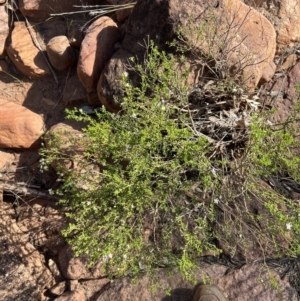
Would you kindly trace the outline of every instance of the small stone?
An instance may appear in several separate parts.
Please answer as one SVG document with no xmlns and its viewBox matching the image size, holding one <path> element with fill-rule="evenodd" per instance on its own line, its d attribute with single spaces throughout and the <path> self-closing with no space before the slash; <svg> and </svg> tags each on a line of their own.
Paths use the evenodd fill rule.
<svg viewBox="0 0 300 301">
<path fill-rule="evenodd" d="M 76 60 L 75 53 L 73 49 L 69 43 L 68 38 L 65 36 L 57 36 L 53 38 L 47 43 L 46 49 L 49 59 L 53 67 L 57 69 L 58 70 L 65 70 L 69 68 Z"/>
<path fill-rule="evenodd" d="M 51 259 L 49 259 L 48 264 L 50 270 L 56 282 L 59 282 L 63 280 L 63 277 L 60 272 L 56 263 L 56 262 Z"/>
<path fill-rule="evenodd" d="M 49 290 L 50 293 L 54 295 L 59 296 L 63 294 L 65 292 L 66 288 L 66 283 L 67 282 L 63 281 L 61 282 L 60 282 L 56 284 L 51 288 Z"/>
</svg>

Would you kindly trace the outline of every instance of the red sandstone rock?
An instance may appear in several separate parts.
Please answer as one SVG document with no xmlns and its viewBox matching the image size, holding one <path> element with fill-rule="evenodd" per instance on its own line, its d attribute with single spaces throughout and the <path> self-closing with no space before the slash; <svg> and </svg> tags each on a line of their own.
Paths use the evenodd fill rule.
<svg viewBox="0 0 300 301">
<path fill-rule="evenodd" d="M 58 70 L 65 70 L 69 68 L 75 62 L 76 58 L 75 53 L 73 49 L 69 43 L 68 38 L 65 36 L 57 36 L 53 38 L 52 38 L 47 44 L 46 48 L 49 59 L 53 67 L 57 69 Z"/>
<path fill-rule="evenodd" d="M 39 138 L 43 133 L 44 129 L 44 125 L 43 118 L 39 115 L 31 111 L 24 107 L 8 101 L 0 99 L 0 108 L 1 106 L 0 115 L 0 148 L 28 148 L 37 147 L 39 144 Z"/>
<path fill-rule="evenodd" d="M 278 30 L 278 34 L 277 39 L 280 47 L 289 45 L 292 42 L 300 42 L 300 0 L 281 0 L 280 3 L 278 16 L 281 20 Z"/>
<path fill-rule="evenodd" d="M 245 82 L 247 87 L 251 90 L 255 88 L 263 74 L 265 70 L 273 60 L 274 58 L 276 47 L 276 34 L 273 26 L 262 14 L 246 5 L 238 0 L 224 0 L 224 4 L 225 10 L 229 13 L 230 17 L 229 19 L 232 24 L 232 34 L 239 36 L 236 42 L 233 38 L 233 47 L 239 46 L 240 41 L 247 48 L 245 62 L 242 64 L 243 68 L 241 81 Z M 244 54 L 239 52 L 238 48 L 234 53 L 238 62 L 243 59 L 239 56 Z M 235 59 L 232 63 L 236 64 Z"/>
<path fill-rule="evenodd" d="M 7 37 L 9 33 L 8 18 L 8 14 L 5 5 L 0 5 L 0 56 L 2 56 L 5 48 L 5 44 Z"/>
<path fill-rule="evenodd" d="M 14 28 L 11 35 L 11 42 L 7 49 L 7 53 L 9 57 L 15 66 L 24 74 L 32 78 L 39 78 L 51 74 L 50 70 L 42 54 L 34 44 L 29 32 L 24 22 L 14 22 Z"/>
<path fill-rule="evenodd" d="M 119 30 L 117 26 L 113 20 L 108 17 L 101 17 L 91 24 L 87 31 L 86 35 L 82 43 L 78 62 L 77 71 L 78 76 L 83 85 L 89 90 L 95 89 L 101 73 L 106 64 L 107 64 L 113 53 L 114 45 L 120 39 L 120 35 Z"/>
</svg>

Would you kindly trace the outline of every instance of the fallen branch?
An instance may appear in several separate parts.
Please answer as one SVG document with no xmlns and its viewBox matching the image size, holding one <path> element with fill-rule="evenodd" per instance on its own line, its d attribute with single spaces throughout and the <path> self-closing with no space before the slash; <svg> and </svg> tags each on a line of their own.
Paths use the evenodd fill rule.
<svg viewBox="0 0 300 301">
<path fill-rule="evenodd" d="M 0 191 L 2 190 L 4 194 L 24 196 L 28 196 L 44 198 L 53 200 L 57 200 L 60 199 L 56 196 L 51 195 L 46 191 L 48 190 L 43 190 L 38 186 L 24 183 L 20 183 L 12 181 L 7 181 L 9 182 L 0 182 Z"/>
</svg>

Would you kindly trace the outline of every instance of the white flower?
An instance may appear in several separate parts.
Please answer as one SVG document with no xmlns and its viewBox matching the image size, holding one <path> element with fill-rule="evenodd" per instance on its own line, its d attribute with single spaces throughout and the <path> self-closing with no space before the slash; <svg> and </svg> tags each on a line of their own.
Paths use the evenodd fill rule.
<svg viewBox="0 0 300 301">
<path fill-rule="evenodd" d="M 214 203 L 217 204 L 219 204 L 220 201 L 217 197 L 215 200 L 214 198 Z"/>
<path fill-rule="evenodd" d="M 123 74 L 124 77 L 128 77 L 128 72 L 125 71 Z"/>
<path fill-rule="evenodd" d="M 291 230 L 292 226 L 292 223 L 288 222 L 286 225 L 286 229 L 289 230 Z"/>
<path fill-rule="evenodd" d="M 147 267 L 145 265 L 140 262 L 138 263 L 140 271 L 141 270 L 143 270 Z"/>
</svg>

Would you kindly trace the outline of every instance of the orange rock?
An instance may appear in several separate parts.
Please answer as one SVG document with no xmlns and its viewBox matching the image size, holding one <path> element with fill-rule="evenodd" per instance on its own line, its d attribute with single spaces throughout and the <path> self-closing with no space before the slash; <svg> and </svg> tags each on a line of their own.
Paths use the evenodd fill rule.
<svg viewBox="0 0 300 301">
<path fill-rule="evenodd" d="M 221 68 L 225 68 L 224 72 L 230 72 L 240 83 L 251 91 L 255 88 L 263 74 L 264 71 L 274 59 L 276 47 L 276 35 L 275 30 L 270 22 L 259 12 L 238 0 L 225 0 L 220 1 L 219 5 L 203 11 L 199 20 L 203 27 L 203 32 L 200 36 L 198 31 L 194 29 L 194 24 L 190 25 L 186 20 L 183 29 L 186 37 L 192 45 L 208 55 L 213 57 L 222 64 Z"/>
<path fill-rule="evenodd" d="M 43 118 L 39 115 L 31 111 L 24 107 L 8 101 L 0 99 L 0 108 L 1 106 L 0 115 L 0 148 L 30 148 L 37 147 L 40 141 L 39 138 L 43 134 L 44 126 Z"/>
<path fill-rule="evenodd" d="M 255 88 L 267 67 L 273 61 L 276 49 L 276 34 L 273 25 L 259 12 L 238 0 L 224 0 L 225 9 L 230 15 L 230 19 L 233 29 L 232 33 L 238 35 L 240 39 L 233 41 L 234 46 L 238 46 L 240 42 L 247 47 L 246 57 L 242 63 L 243 67 L 242 77 L 242 81 L 245 81 L 250 90 Z M 238 60 L 243 60 L 242 53 L 239 55 L 237 49 L 236 54 Z"/>
<path fill-rule="evenodd" d="M 120 33 L 118 28 L 115 22 L 111 18 L 104 16 L 106 17 L 101 17 L 91 24 L 87 31 L 85 38 L 82 42 L 80 52 L 77 69 L 77 73 L 79 78 L 82 83 L 88 90 L 92 90 L 96 88 L 101 73 L 103 69 L 108 62 L 112 55 L 115 43 L 119 41 L 120 37 Z"/>
<path fill-rule="evenodd" d="M 279 46 L 286 46 L 292 42 L 300 42 L 300 0 L 281 0 L 280 3 L 278 16 L 279 16 L 281 22 L 280 23 L 278 31 L 278 40 Z"/>
<path fill-rule="evenodd" d="M 6 10 L 6 6 L 5 5 L 1 5 L 0 8 L 0 56 L 2 56 L 5 48 L 5 42 L 9 33 L 8 18 L 8 14 Z"/>
<path fill-rule="evenodd" d="M 46 48 L 49 59 L 53 67 L 57 69 L 58 70 L 65 70 L 69 68 L 76 60 L 75 53 L 73 49 L 70 45 L 67 37 L 65 36 L 56 36 L 51 39 L 47 44 Z"/>
<path fill-rule="evenodd" d="M 32 78 L 39 78 L 51 74 L 50 70 L 42 54 L 34 44 L 32 40 L 31 36 L 24 22 L 14 22 L 14 28 L 11 35 L 11 42 L 7 49 L 7 53 L 9 57 L 15 66 L 24 74 Z"/>
</svg>

